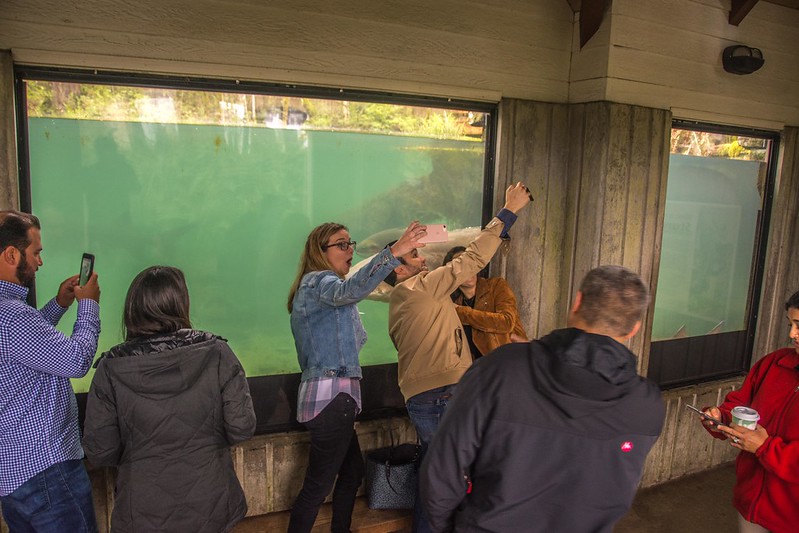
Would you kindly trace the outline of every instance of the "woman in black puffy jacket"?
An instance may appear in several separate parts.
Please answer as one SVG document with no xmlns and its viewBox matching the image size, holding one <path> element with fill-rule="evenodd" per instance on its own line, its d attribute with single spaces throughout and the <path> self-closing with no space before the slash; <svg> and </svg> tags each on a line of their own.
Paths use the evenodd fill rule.
<svg viewBox="0 0 799 533">
<path fill-rule="evenodd" d="M 111 525 L 112 532 L 227 532 L 246 515 L 247 507 L 244 495 L 233 468 L 229 446 L 252 437 L 256 420 L 244 370 L 225 340 L 210 333 L 192 329 L 189 317 L 189 297 L 183 273 L 177 268 L 157 266 L 142 271 L 132 282 L 125 301 L 124 318 L 126 341 L 104 353 L 98 361 L 88 397 L 83 444 L 88 459 L 94 466 L 116 466 L 118 471 Z"/>
</svg>

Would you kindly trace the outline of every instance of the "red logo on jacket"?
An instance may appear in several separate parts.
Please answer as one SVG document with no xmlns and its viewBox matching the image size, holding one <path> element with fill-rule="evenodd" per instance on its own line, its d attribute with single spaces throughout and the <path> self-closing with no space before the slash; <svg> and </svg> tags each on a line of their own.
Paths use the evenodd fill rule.
<svg viewBox="0 0 799 533">
<path fill-rule="evenodd" d="M 621 446 L 621 451 L 625 453 L 632 451 L 633 447 L 633 443 L 630 441 L 625 441 Z"/>
</svg>

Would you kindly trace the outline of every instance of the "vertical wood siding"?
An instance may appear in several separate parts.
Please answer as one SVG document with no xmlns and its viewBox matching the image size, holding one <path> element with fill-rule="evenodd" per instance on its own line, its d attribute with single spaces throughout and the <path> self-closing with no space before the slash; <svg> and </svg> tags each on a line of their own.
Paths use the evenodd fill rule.
<svg viewBox="0 0 799 533">
<path fill-rule="evenodd" d="M 769 239 L 761 297 L 760 309 L 753 353 L 753 362 L 780 346 L 788 345 L 788 326 L 785 317 L 784 303 L 790 295 L 799 290 L 799 262 L 796 257 L 799 246 L 799 128 L 785 128 L 782 138 L 782 162 L 776 186 L 771 219 Z"/>
<path fill-rule="evenodd" d="M 654 485 L 689 474 L 697 472 L 731 461 L 736 457 L 738 450 L 730 446 L 728 442 L 714 439 L 703 428 L 695 415 L 684 407 L 686 403 L 702 407 L 719 405 L 727 393 L 740 387 L 742 379 L 736 379 L 671 390 L 664 393 L 663 398 L 666 405 L 666 418 L 663 432 L 647 458 L 641 484 L 644 487 Z"/>
<path fill-rule="evenodd" d="M 16 124 L 14 104 L 14 96 L 13 67 L 11 54 L 7 51 L 0 50 L 0 209 L 15 209 L 19 207 L 18 194 L 18 178 L 16 144 Z"/>
<path fill-rule="evenodd" d="M 519 297 L 520 314 L 530 337 L 537 337 L 564 326 L 569 306 L 580 281 L 589 270 L 603 264 L 618 264 L 634 269 L 655 292 L 665 197 L 671 115 L 666 111 L 609 103 L 584 104 L 573 106 L 509 100 L 504 100 L 500 109 L 500 150 L 497 160 L 496 208 L 502 205 L 500 190 L 523 176 L 537 200 L 528 212 L 523 212 L 513 230 L 512 251 L 506 256 L 495 259 L 494 272 L 505 275 Z M 639 368 L 646 368 L 653 303 L 646 315 L 642 332 L 631 341 L 631 349 L 639 355 Z"/>
<path fill-rule="evenodd" d="M 517 296 L 520 315 L 529 336 L 535 338 L 563 324 L 568 303 L 567 277 L 571 257 L 572 225 L 573 213 L 569 212 L 570 198 L 568 168 L 570 147 L 568 106 L 515 100 L 503 100 L 500 107 L 499 150 L 495 189 L 495 211 L 504 204 L 504 191 L 512 183 L 523 180 L 528 186 L 535 199 L 533 205 L 522 211 L 511 232 L 512 237 L 510 253 L 499 256 L 492 262 L 492 272 L 506 276 Z"/>
</svg>

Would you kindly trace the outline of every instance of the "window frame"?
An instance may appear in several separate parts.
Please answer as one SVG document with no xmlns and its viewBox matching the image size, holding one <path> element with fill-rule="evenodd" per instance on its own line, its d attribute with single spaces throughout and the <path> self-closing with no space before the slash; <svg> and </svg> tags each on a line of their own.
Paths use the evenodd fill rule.
<svg viewBox="0 0 799 533">
<path fill-rule="evenodd" d="M 14 70 L 17 135 L 18 179 L 20 210 L 31 213 L 32 204 L 26 87 L 25 81 L 40 81 L 97 84 L 163 89 L 208 91 L 215 92 L 314 98 L 462 110 L 466 109 L 486 114 L 481 219 L 483 225 L 493 217 L 493 205 L 498 125 L 498 103 L 396 93 L 231 79 L 164 75 L 106 70 L 61 68 L 16 64 Z M 304 427 L 296 421 L 296 400 L 301 373 L 248 377 L 257 417 L 256 434 L 266 434 L 300 429 Z M 405 404 L 397 382 L 397 363 L 364 366 L 362 386 L 363 405 L 360 419 L 364 420 L 406 415 Z M 76 393 L 82 425 L 84 416 L 87 393 Z M 29 305 L 36 306 L 36 291 L 32 286 L 28 298 Z"/>
<path fill-rule="evenodd" d="M 651 341 L 648 376 L 664 389 L 674 388 L 742 375 L 748 372 L 752 361 L 766 259 L 772 205 L 780 152 L 780 132 L 730 126 L 678 119 L 673 119 L 671 128 L 719 134 L 763 138 L 771 143 L 766 161 L 767 169 L 755 234 L 746 308 L 746 329 L 742 332 L 734 332 L 675 339 Z M 660 363 L 676 355 L 688 353 L 686 359 L 698 358 L 692 365 L 699 368 L 691 373 L 684 370 L 679 377 L 667 379 L 661 376 Z M 725 350 L 736 350 L 732 357 L 727 358 L 733 362 L 730 368 L 719 370 L 712 369 L 703 371 L 701 363 L 710 355 Z"/>
</svg>

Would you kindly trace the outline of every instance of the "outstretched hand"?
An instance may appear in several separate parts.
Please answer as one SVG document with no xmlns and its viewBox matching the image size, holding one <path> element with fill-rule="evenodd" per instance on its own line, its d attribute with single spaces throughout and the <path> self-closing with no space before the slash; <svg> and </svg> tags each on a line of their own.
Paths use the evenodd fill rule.
<svg viewBox="0 0 799 533">
<path fill-rule="evenodd" d="M 395 257 L 403 256 L 408 253 L 417 248 L 424 247 L 425 243 L 419 243 L 419 239 L 427 235 L 426 226 L 421 224 L 418 220 L 411 222 L 402 235 L 390 249 L 392 254 Z"/>
<path fill-rule="evenodd" d="M 516 214 L 520 210 L 532 202 L 530 191 L 522 182 L 518 182 L 509 186 L 506 190 L 506 198 L 504 208 Z"/>
</svg>

